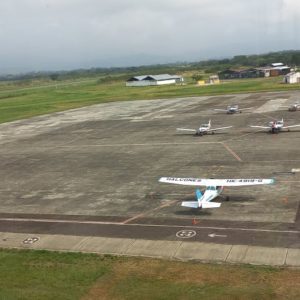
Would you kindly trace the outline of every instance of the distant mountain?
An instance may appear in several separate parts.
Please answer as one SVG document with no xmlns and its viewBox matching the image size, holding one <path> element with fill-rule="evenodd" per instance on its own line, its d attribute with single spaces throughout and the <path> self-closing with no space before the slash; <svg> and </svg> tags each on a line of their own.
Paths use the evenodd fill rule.
<svg viewBox="0 0 300 300">
<path fill-rule="evenodd" d="M 273 52 L 256 55 L 239 55 L 229 58 L 221 58 L 190 62 L 181 62 L 175 57 L 170 57 L 142 54 L 131 56 L 125 56 L 114 58 L 107 58 L 104 60 L 91 61 L 86 64 L 90 66 L 102 66 L 100 67 L 94 67 L 71 70 L 59 71 L 48 71 L 34 72 L 19 74 L 6 74 L 0 75 L 0 80 L 19 80 L 49 77 L 53 80 L 68 78 L 106 75 L 127 74 L 139 74 L 144 73 L 153 74 L 182 72 L 188 70 L 194 70 L 205 69 L 212 72 L 219 71 L 232 67 L 243 66 L 251 66 L 255 67 L 260 66 L 264 66 L 271 63 L 277 62 L 281 62 L 291 66 L 300 66 L 300 50 L 284 50 L 286 51 Z M 113 61 L 113 63 L 108 63 L 109 61 Z"/>
</svg>

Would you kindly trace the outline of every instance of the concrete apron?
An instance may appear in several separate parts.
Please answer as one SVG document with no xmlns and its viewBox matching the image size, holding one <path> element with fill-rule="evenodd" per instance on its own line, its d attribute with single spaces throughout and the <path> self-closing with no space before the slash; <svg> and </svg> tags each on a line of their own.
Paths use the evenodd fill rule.
<svg viewBox="0 0 300 300">
<path fill-rule="evenodd" d="M 196 242 L 170 241 L 163 241 L 132 239 L 75 236 L 57 235 L 37 235 L 18 233 L 0 233 L 0 248 L 10 248 L 44 250 L 57 251 L 65 251 L 91 253 L 131 256 L 153 257 L 158 258 L 188 261 L 192 260 L 204 262 L 263 265 L 277 266 L 300 267 L 300 249 L 276 248 L 242 245 L 230 245 Z"/>
</svg>

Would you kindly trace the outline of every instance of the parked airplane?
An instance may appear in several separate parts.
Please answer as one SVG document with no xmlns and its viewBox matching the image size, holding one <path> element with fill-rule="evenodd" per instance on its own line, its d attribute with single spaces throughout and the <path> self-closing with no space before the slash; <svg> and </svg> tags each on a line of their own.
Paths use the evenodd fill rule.
<svg viewBox="0 0 300 300">
<path fill-rule="evenodd" d="M 201 193 L 200 189 L 196 189 L 196 197 L 197 201 L 182 201 L 181 206 L 193 208 L 216 208 L 221 206 L 221 203 L 217 202 L 209 202 L 221 194 L 225 186 L 246 186 L 255 185 L 274 184 L 276 180 L 272 179 L 210 179 L 188 178 L 182 178 L 164 177 L 159 178 L 159 182 L 176 184 L 180 185 L 201 186 L 205 186 L 206 188 L 204 194 Z"/>
<path fill-rule="evenodd" d="M 295 111 L 300 110 L 300 106 L 299 102 L 296 102 L 294 103 L 289 106 L 281 106 L 283 107 L 287 107 L 288 109 L 288 111 Z"/>
<path fill-rule="evenodd" d="M 269 129 L 269 132 L 272 133 L 278 133 L 283 129 L 288 129 L 286 130 L 290 131 L 290 128 L 296 127 L 300 127 L 300 124 L 294 125 L 284 126 L 284 122 L 283 119 L 281 120 L 276 120 L 269 122 L 268 126 L 262 126 L 254 125 L 250 125 L 250 127 L 255 128 L 265 129 Z"/>
<path fill-rule="evenodd" d="M 230 105 L 225 109 L 213 109 L 216 111 L 226 112 L 227 114 L 242 113 L 242 111 L 251 109 L 254 107 L 240 109 L 238 105 Z"/>
<path fill-rule="evenodd" d="M 233 126 L 222 127 L 218 128 L 211 128 L 211 120 L 208 120 L 210 121 L 206 124 L 201 124 L 199 128 L 197 129 L 191 129 L 181 128 L 177 128 L 177 131 L 183 131 L 192 132 L 197 135 L 199 135 L 201 136 L 210 132 L 211 132 L 213 135 L 215 131 L 217 131 L 227 129 L 233 127 Z"/>
</svg>

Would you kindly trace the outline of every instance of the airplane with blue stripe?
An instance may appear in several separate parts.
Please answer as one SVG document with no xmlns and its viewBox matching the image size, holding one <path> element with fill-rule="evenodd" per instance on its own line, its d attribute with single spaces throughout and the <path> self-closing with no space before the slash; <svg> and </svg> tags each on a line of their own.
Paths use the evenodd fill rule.
<svg viewBox="0 0 300 300">
<path fill-rule="evenodd" d="M 196 196 L 196 201 L 182 201 L 181 206 L 192 208 L 217 208 L 221 206 L 221 203 L 217 202 L 212 202 L 212 200 L 218 197 L 222 192 L 225 186 L 242 186 L 259 185 L 272 184 L 276 183 L 274 179 L 211 179 L 189 178 L 160 177 L 159 182 L 183 185 L 198 186 L 196 187 L 205 186 L 206 188 L 203 194 L 198 187 L 195 192 Z"/>
</svg>

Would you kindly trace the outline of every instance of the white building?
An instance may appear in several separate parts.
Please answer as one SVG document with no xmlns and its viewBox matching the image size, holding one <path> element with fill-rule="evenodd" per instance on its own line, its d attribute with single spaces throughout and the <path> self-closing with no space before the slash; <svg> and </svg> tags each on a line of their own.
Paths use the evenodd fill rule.
<svg viewBox="0 0 300 300">
<path fill-rule="evenodd" d="M 126 81 L 126 86 L 151 86 L 162 85 L 171 84 L 182 83 L 184 80 L 182 76 L 165 74 L 161 74 L 159 75 L 148 75 L 136 76 L 132 77 Z"/>
<path fill-rule="evenodd" d="M 284 76 L 283 82 L 286 83 L 291 84 L 296 83 L 300 83 L 300 72 L 291 72 Z"/>
</svg>

